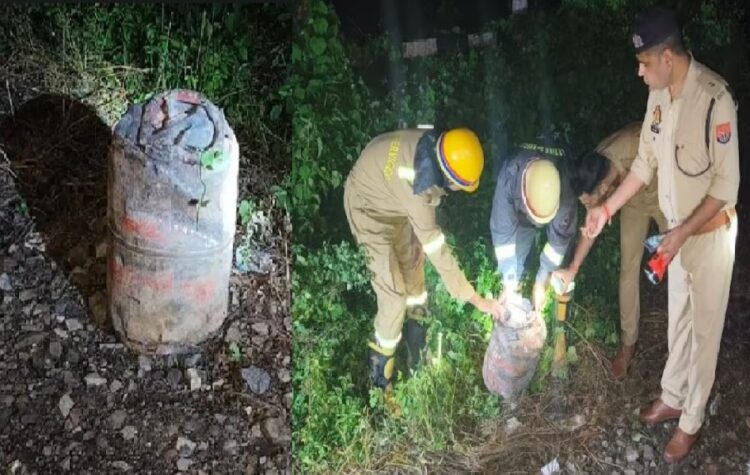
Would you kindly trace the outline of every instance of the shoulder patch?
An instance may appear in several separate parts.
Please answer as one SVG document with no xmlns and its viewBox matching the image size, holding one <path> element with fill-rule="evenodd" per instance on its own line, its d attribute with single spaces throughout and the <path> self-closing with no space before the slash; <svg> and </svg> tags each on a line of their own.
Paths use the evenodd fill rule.
<svg viewBox="0 0 750 475">
<path fill-rule="evenodd" d="M 725 144 L 729 142 L 731 138 L 731 122 L 726 122 L 717 125 L 715 129 L 715 134 L 717 142 L 721 144 Z"/>
</svg>

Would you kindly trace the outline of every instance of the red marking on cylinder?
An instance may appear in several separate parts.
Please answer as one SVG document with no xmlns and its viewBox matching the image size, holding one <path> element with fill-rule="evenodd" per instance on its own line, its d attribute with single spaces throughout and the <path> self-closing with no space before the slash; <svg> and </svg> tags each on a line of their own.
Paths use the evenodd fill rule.
<svg viewBox="0 0 750 475">
<path fill-rule="evenodd" d="M 142 220 L 137 220 L 127 215 L 125 215 L 122 220 L 122 229 L 127 234 L 135 235 L 155 241 L 162 241 L 163 237 L 158 225 Z"/>
<path fill-rule="evenodd" d="M 181 285 L 182 290 L 193 300 L 202 303 L 209 301 L 215 295 L 215 282 L 211 280 L 203 280 L 201 281 L 193 281 L 183 282 Z"/>
</svg>

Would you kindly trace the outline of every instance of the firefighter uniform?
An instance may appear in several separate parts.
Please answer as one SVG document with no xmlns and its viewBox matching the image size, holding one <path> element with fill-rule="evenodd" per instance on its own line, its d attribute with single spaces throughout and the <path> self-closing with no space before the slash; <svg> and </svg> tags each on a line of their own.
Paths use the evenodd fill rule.
<svg viewBox="0 0 750 475">
<path fill-rule="evenodd" d="M 372 285 L 377 297 L 378 309 L 374 324 L 378 345 L 393 348 L 400 339 L 406 307 L 423 305 L 427 301 L 423 265 L 414 266 L 414 247 L 410 245 L 414 235 L 440 275 L 446 288 L 452 296 L 463 301 L 469 300 L 475 292 L 456 262 L 436 220 L 436 210 L 446 192 L 441 186 L 430 186 L 416 194 L 413 187 L 417 173 L 415 166 L 418 144 L 434 151 L 435 137 L 423 130 L 406 129 L 383 134 L 368 143 L 346 180 L 344 196 L 345 209 L 351 230 L 358 244 L 364 247 L 368 256 L 368 266 L 372 274 Z"/>
<path fill-rule="evenodd" d="M 736 104 L 724 79 L 691 57 L 680 96 L 672 99 L 668 88 L 650 90 L 637 157 L 631 170 L 646 185 L 657 179 L 659 204 L 670 228 L 677 226 L 689 217 L 707 195 L 726 203 L 722 210 L 697 233 L 687 239 L 669 266 L 668 341 L 669 354 L 661 381 L 662 391 L 661 400 L 669 406 L 681 410 L 679 429 L 688 434 L 695 434 L 702 425 L 705 407 L 713 384 L 733 268 L 737 223 L 734 211 L 739 185 L 739 164 Z"/>
<path fill-rule="evenodd" d="M 623 345 L 632 346 L 637 342 L 640 313 L 640 305 L 639 286 L 641 270 L 641 262 L 644 250 L 643 242 L 647 235 L 651 219 L 655 220 L 661 233 L 667 229 L 665 217 L 659 208 L 656 179 L 640 191 L 622 208 L 620 218 L 620 238 L 621 260 L 619 282 L 619 300 L 621 331 L 621 341 Z M 637 154 L 642 126 L 642 122 L 633 122 L 604 139 L 597 147 L 595 151 L 607 158 L 616 169 L 620 177 L 626 177 Z"/>
<path fill-rule="evenodd" d="M 545 156 L 534 150 L 523 149 L 504 163 L 500 170 L 493 199 L 490 224 L 493 245 L 498 264 L 498 270 L 503 280 L 503 289 L 516 290 L 525 268 L 527 258 L 534 242 L 537 230 L 545 225 L 537 223 L 530 215 L 523 198 L 524 172 L 531 162 Z M 567 179 L 561 179 L 560 184 L 559 208 L 550 222 L 546 224 L 547 240 L 540 257 L 540 266 L 535 279 L 536 284 L 546 285 L 550 273 L 560 267 L 569 246 L 576 233 L 577 202 Z M 554 153 L 558 151 L 562 153 L 561 149 L 549 149 Z"/>
</svg>

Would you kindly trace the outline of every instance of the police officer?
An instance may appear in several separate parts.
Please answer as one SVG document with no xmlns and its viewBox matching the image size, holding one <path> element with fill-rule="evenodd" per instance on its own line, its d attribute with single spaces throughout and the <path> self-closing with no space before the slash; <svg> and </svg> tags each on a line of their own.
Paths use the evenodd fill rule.
<svg viewBox="0 0 750 475">
<path fill-rule="evenodd" d="M 494 249 L 503 283 L 503 291 L 499 300 L 504 305 L 510 294 L 519 291 L 519 282 L 524 272 L 527 259 L 536 236 L 537 230 L 546 226 L 547 241 L 540 256 L 540 266 L 536 275 L 532 294 L 533 308 L 539 312 L 543 307 L 546 287 L 549 282 L 550 273 L 559 267 L 576 232 L 576 219 L 577 205 L 568 180 L 562 180 L 555 161 L 565 155 L 563 149 L 529 144 L 521 144 L 517 153 L 503 164 L 499 173 L 493 200 L 490 225 Z"/>
<path fill-rule="evenodd" d="M 621 333 L 621 347 L 612 362 L 612 375 L 616 380 L 624 377 L 633 356 L 637 339 L 640 314 L 639 280 L 641 263 L 644 249 L 643 242 L 647 235 L 651 221 L 655 221 L 661 233 L 666 230 L 666 221 L 658 203 L 656 179 L 641 190 L 623 207 L 620 219 L 620 239 L 621 261 L 619 279 L 619 298 Z M 627 175 L 637 154 L 642 126 L 642 122 L 633 122 L 612 134 L 599 143 L 596 149 L 580 157 L 572 169 L 571 184 L 574 194 L 587 209 L 601 205 Z M 582 234 L 569 267 L 555 271 L 553 275 L 561 280 L 562 288 L 566 288 L 574 280 L 583 261 L 593 245 L 594 240 Z"/>
<path fill-rule="evenodd" d="M 724 79 L 697 61 L 684 49 L 679 28 L 673 12 L 662 8 L 650 8 L 637 17 L 632 38 L 639 64 L 639 75 L 649 87 L 649 97 L 637 156 L 629 174 L 611 197 L 601 206 L 588 211 L 586 228 L 590 235 L 597 235 L 613 214 L 645 185 L 657 179 L 660 206 L 670 228 L 657 251 L 672 259 L 668 272 L 669 303 L 668 340 L 669 355 L 662 376 L 660 397 L 641 410 L 640 419 L 645 424 L 653 424 L 672 419 L 679 419 L 679 424 L 665 448 L 663 458 L 669 463 L 677 462 L 687 455 L 697 439 L 704 417 L 705 407 L 713 384 L 733 268 L 737 222 L 735 207 L 739 185 L 739 165 L 736 104 Z"/>
<path fill-rule="evenodd" d="M 459 268 L 436 220 L 436 210 L 446 192 L 461 190 L 471 193 L 477 189 L 484 162 L 483 150 L 477 136 L 467 128 L 456 128 L 439 134 L 431 130 L 407 129 L 386 133 L 376 137 L 367 144 L 346 180 L 344 198 L 345 209 L 351 230 L 357 242 L 365 248 L 372 277 L 371 282 L 377 297 L 378 310 L 374 323 L 374 335 L 369 343 L 371 382 L 378 387 L 390 390 L 396 347 L 401 339 L 405 313 L 409 316 L 406 326 L 406 336 L 409 364 L 413 368 L 419 361 L 420 352 L 425 342 L 425 330 L 419 320 L 425 317 L 427 296 L 424 279 L 423 253 L 430 259 L 450 294 L 457 299 L 470 302 L 481 311 L 497 316 L 501 313 L 499 303 L 479 296 Z"/>
</svg>

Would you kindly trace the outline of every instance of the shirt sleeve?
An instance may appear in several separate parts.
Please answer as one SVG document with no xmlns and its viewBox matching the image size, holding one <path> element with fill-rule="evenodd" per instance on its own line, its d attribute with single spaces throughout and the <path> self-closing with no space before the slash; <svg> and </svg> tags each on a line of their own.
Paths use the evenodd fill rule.
<svg viewBox="0 0 750 475">
<path fill-rule="evenodd" d="M 650 117 L 653 113 L 654 103 L 654 94 L 650 93 L 647 108 L 642 126 L 637 154 L 631 166 L 630 172 L 635 174 L 644 185 L 648 185 L 653 178 L 654 173 L 657 167 L 657 160 L 653 148 L 652 141 L 649 139 L 652 133 L 650 129 L 651 125 Z"/>
<path fill-rule="evenodd" d="M 551 273 L 560 267 L 570 245 L 576 234 L 577 206 L 577 202 L 572 197 L 572 191 L 561 204 L 560 208 L 555 216 L 547 227 L 547 234 L 548 240 L 543 249 L 540 258 L 540 266 L 535 279 L 536 283 L 546 283 Z"/>
<path fill-rule="evenodd" d="M 447 290 L 453 297 L 467 302 L 476 292 L 463 273 L 454 257 L 450 248 L 446 242 L 444 234 L 436 221 L 436 207 L 428 203 L 425 198 L 418 196 L 407 203 L 408 219 L 426 255 L 439 274 Z"/>
<path fill-rule="evenodd" d="M 498 271 L 503 280 L 503 288 L 516 289 L 520 275 L 518 274 L 516 254 L 516 237 L 518 226 L 518 219 L 508 192 L 508 187 L 500 178 L 497 183 L 493 199 L 490 223 L 490 228 L 494 250 L 498 265 Z"/>
<path fill-rule="evenodd" d="M 712 126 L 712 133 L 710 139 L 709 152 L 713 165 L 713 175 L 708 194 L 716 199 L 724 201 L 733 206 L 737 200 L 740 176 L 738 139 L 737 132 L 737 112 L 734 101 L 730 93 L 726 89 L 718 95 L 713 114 Z"/>
</svg>

